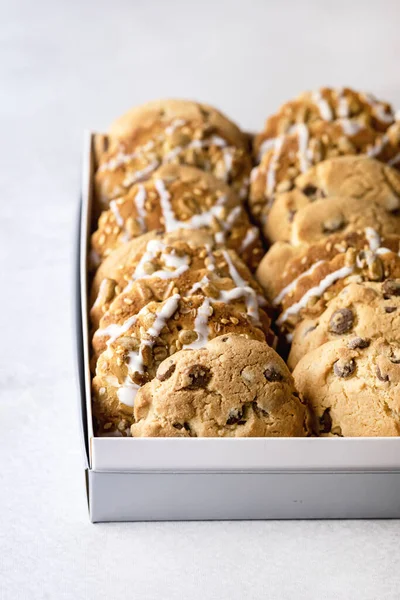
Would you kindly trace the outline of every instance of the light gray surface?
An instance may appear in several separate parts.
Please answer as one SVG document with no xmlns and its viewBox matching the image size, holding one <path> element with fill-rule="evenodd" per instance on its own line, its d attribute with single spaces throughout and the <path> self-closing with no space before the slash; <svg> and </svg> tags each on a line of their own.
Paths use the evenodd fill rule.
<svg viewBox="0 0 400 600">
<path fill-rule="evenodd" d="M 3 1 L 0 6 L 1 211 L 0 230 L 1 255 L 0 470 L 0 600 L 107 598 L 265 598 L 278 599 L 327 598 L 394 599 L 399 597 L 399 522 L 241 522 L 90 525 L 87 518 L 77 423 L 71 344 L 71 243 L 79 176 L 79 151 L 83 127 L 103 129 L 112 118 L 130 105 L 159 96 L 184 96 L 198 98 L 218 105 L 247 128 L 256 128 L 280 102 L 303 89 L 322 84 L 347 84 L 368 89 L 400 105 L 399 47 L 399 2 L 254 2 L 149 2 Z"/>
</svg>

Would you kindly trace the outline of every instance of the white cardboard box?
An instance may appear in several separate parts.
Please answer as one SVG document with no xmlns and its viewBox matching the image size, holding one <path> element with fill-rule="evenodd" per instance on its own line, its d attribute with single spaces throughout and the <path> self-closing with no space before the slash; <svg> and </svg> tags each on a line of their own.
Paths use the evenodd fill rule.
<svg viewBox="0 0 400 600">
<path fill-rule="evenodd" d="M 93 133 L 85 135 L 79 231 L 77 240 L 76 291 L 77 365 L 78 369 L 80 417 L 84 450 L 89 511 L 92 522 L 107 521 L 219 519 L 360 518 L 400 518 L 400 438 L 254 438 L 232 439 L 198 438 L 94 438 L 91 411 L 87 290 L 87 254 L 90 231 L 93 190 Z"/>
</svg>

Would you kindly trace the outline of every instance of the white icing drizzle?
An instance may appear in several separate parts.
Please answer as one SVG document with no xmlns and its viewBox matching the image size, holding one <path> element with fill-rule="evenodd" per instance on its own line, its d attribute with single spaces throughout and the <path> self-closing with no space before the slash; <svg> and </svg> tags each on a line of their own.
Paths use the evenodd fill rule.
<svg viewBox="0 0 400 600">
<path fill-rule="evenodd" d="M 370 157 L 374 157 L 378 155 L 381 152 L 385 145 L 386 145 L 390 142 L 389 137 L 385 134 L 379 139 L 377 141 L 373 147 L 368 150 L 366 154 Z"/>
<path fill-rule="evenodd" d="M 274 140 L 274 150 L 272 156 L 270 160 L 266 178 L 266 193 L 267 197 L 271 197 L 275 189 L 276 179 L 276 172 L 280 155 L 282 148 L 284 140 L 284 136 L 280 136 Z"/>
<path fill-rule="evenodd" d="M 229 181 L 229 176 L 232 170 L 233 162 L 233 149 L 232 147 L 228 147 L 223 149 L 223 158 L 226 171 L 225 176 L 225 181 Z"/>
<path fill-rule="evenodd" d="M 141 386 L 133 382 L 129 373 L 144 373 L 143 353 L 145 346 L 153 346 L 157 337 L 159 336 L 168 319 L 170 319 L 178 307 L 180 295 L 176 294 L 168 299 L 160 310 L 156 315 L 152 325 L 146 333 L 154 339 L 142 339 L 138 352 L 129 352 L 129 359 L 127 363 L 128 370 L 128 374 L 123 383 L 117 391 L 118 400 L 127 406 L 133 406 L 136 395 Z M 147 307 L 143 308 L 136 317 L 147 311 Z"/>
<path fill-rule="evenodd" d="M 381 239 L 378 233 L 371 227 L 366 227 L 365 230 L 365 235 L 369 245 L 371 252 L 375 253 L 380 247 L 381 243 Z"/>
<path fill-rule="evenodd" d="M 96 298 L 96 300 L 93 305 L 93 307 L 95 307 L 99 306 L 100 302 L 100 298 L 101 299 L 106 287 L 107 287 L 108 283 L 108 279 L 106 278 L 104 278 L 101 282 L 99 288 L 98 294 Z"/>
<path fill-rule="evenodd" d="M 313 101 L 317 106 L 321 116 L 323 120 L 328 121 L 333 121 L 333 116 L 332 111 L 329 104 L 322 96 L 321 91 L 315 91 L 312 95 Z"/>
<path fill-rule="evenodd" d="M 146 246 L 146 250 L 143 254 L 132 276 L 132 282 L 140 278 L 143 279 L 151 277 L 156 277 L 162 279 L 168 279 L 178 277 L 188 269 L 190 260 L 187 255 L 180 257 L 175 252 L 171 253 L 165 253 L 167 246 L 159 240 L 150 240 Z M 158 253 L 162 253 L 165 266 L 172 269 L 168 270 L 160 269 L 151 273 L 147 273 L 144 267 L 145 264 L 152 261 Z"/>
<path fill-rule="evenodd" d="M 232 299 L 237 299 L 241 297 L 244 297 L 246 305 L 247 314 L 258 322 L 260 321 L 259 312 L 259 304 L 257 295 L 254 289 L 249 286 L 247 281 L 244 280 L 234 265 L 227 251 L 223 251 L 223 255 L 227 263 L 231 279 L 232 279 L 237 287 L 228 291 L 221 291 L 220 294 L 221 299 L 228 302 Z"/>
<path fill-rule="evenodd" d="M 258 160 L 261 161 L 262 157 L 266 152 L 275 148 L 276 140 L 276 138 L 270 138 L 265 140 L 264 141 L 260 147 L 258 156 Z M 251 176 L 252 178 L 252 173 Z"/>
<path fill-rule="evenodd" d="M 307 276 L 313 273 L 319 266 L 326 261 L 320 260 L 313 264 L 309 269 L 302 273 L 289 284 L 282 289 L 280 293 L 276 296 L 272 302 L 273 305 L 275 306 L 281 303 L 285 296 L 295 289 L 298 283 L 302 278 Z"/>
<path fill-rule="evenodd" d="M 104 163 L 99 166 L 98 171 L 101 172 L 108 170 L 114 170 L 136 158 L 140 155 L 140 151 L 136 151 L 129 154 L 122 153 L 124 152 L 119 152 L 115 157 Z"/>
<path fill-rule="evenodd" d="M 123 186 L 128 187 L 141 180 L 145 179 L 149 175 L 155 170 L 157 169 L 160 164 L 159 160 L 154 160 L 141 170 L 137 170 L 133 172 L 128 172 L 125 177 L 123 181 Z"/>
<path fill-rule="evenodd" d="M 373 114 L 375 115 L 378 120 L 384 123 L 389 123 L 387 124 L 393 123 L 394 119 L 392 114 L 386 112 L 383 105 L 377 101 L 375 97 L 371 94 L 365 93 L 363 95 L 366 102 L 371 106 Z"/>
<path fill-rule="evenodd" d="M 185 125 L 186 121 L 182 119 L 178 118 L 172 121 L 170 125 L 165 128 L 165 133 L 168 135 L 172 135 L 175 131 L 177 129 Z"/>
<path fill-rule="evenodd" d="M 142 184 L 138 186 L 138 191 L 134 197 L 134 201 L 137 211 L 138 216 L 137 219 L 143 233 L 147 231 L 145 219 L 146 215 L 145 204 L 147 196 L 145 187 Z"/>
<path fill-rule="evenodd" d="M 125 223 L 119 211 L 118 205 L 119 201 L 120 200 L 112 200 L 110 203 L 110 208 L 115 218 L 115 220 L 117 224 L 121 229 L 124 228 Z"/>
<path fill-rule="evenodd" d="M 339 92 L 338 101 L 337 114 L 339 118 L 341 118 L 346 119 L 350 114 L 348 99 L 346 98 L 345 93 L 343 89 L 342 88 Z"/>
<path fill-rule="evenodd" d="M 301 172 L 305 172 L 309 168 L 308 149 L 309 132 L 307 126 L 303 123 L 297 124 L 298 147 L 299 145 L 298 153 L 298 157 L 300 165 Z"/>
<path fill-rule="evenodd" d="M 388 165 L 393 166 L 400 162 L 400 152 L 393 157 L 393 158 L 388 161 Z"/>
<path fill-rule="evenodd" d="M 253 242 L 257 240 L 259 234 L 258 233 L 258 229 L 255 227 L 251 227 L 253 228 L 248 229 L 240 247 L 239 252 L 244 252 Z"/>
<path fill-rule="evenodd" d="M 316 286 L 308 290 L 301 299 L 301 300 L 291 306 L 278 318 L 276 322 L 278 325 L 282 325 L 292 315 L 296 315 L 299 311 L 307 306 L 309 300 L 314 297 L 321 297 L 326 290 L 337 281 L 348 276 L 353 272 L 353 268 L 346 266 L 328 275 Z"/>
<path fill-rule="evenodd" d="M 197 314 L 194 323 L 194 330 L 197 335 L 197 339 L 193 342 L 191 344 L 185 345 L 185 349 L 197 349 L 203 347 L 207 342 L 209 338 L 208 320 L 212 313 L 212 309 L 210 299 L 206 296 L 197 311 Z"/>
<path fill-rule="evenodd" d="M 363 129 L 365 129 L 363 125 L 357 122 L 350 119 L 341 119 L 340 121 L 344 134 L 348 136 L 353 136 Z"/>
<path fill-rule="evenodd" d="M 109 325 L 105 328 L 99 329 L 95 332 L 94 337 L 102 337 L 104 336 L 109 338 L 107 341 L 107 347 L 111 344 L 119 337 L 123 335 L 136 323 L 137 319 L 137 315 L 133 315 L 120 325 L 114 323 Z"/>
</svg>

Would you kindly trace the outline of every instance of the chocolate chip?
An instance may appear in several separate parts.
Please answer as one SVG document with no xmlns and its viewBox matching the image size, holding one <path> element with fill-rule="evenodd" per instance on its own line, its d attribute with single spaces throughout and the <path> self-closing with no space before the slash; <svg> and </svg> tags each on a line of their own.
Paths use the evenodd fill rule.
<svg viewBox="0 0 400 600">
<path fill-rule="evenodd" d="M 348 342 L 347 347 L 350 349 L 359 349 L 357 348 L 363 349 L 369 347 L 370 343 L 369 339 L 359 337 L 355 337 Z"/>
<path fill-rule="evenodd" d="M 382 288 L 385 300 L 391 296 L 400 296 L 400 280 L 388 279 L 383 283 Z"/>
<path fill-rule="evenodd" d="M 241 409 L 232 409 L 229 414 L 229 417 L 226 423 L 228 425 L 238 424 L 241 425 L 247 423 L 245 422 L 247 421 L 243 420 L 244 412 L 243 408 Z"/>
<path fill-rule="evenodd" d="M 383 374 L 381 371 L 379 366 L 377 364 L 376 369 L 376 374 L 379 380 L 383 381 L 384 382 L 389 381 L 389 377 L 388 374 Z"/>
<path fill-rule="evenodd" d="M 323 433 L 328 433 L 331 431 L 332 425 L 332 420 L 330 414 L 330 408 L 326 408 L 322 416 L 321 416 L 319 420 L 320 424 L 320 432 Z"/>
<path fill-rule="evenodd" d="M 206 388 L 208 384 L 212 377 L 210 369 L 201 365 L 193 365 L 187 372 L 190 383 L 184 387 L 188 389 L 195 389 Z"/>
<path fill-rule="evenodd" d="M 342 334 L 352 330 L 354 318 L 352 310 L 346 308 L 335 310 L 330 319 L 329 326 L 329 331 L 336 334 Z"/>
<path fill-rule="evenodd" d="M 335 362 L 333 368 L 335 375 L 342 378 L 346 378 L 350 376 L 354 373 L 356 366 L 355 360 L 353 359 L 352 359 L 348 362 L 344 362 L 344 363 L 339 360 Z"/>
<path fill-rule="evenodd" d="M 317 328 L 318 324 L 317 324 L 313 326 L 311 326 L 304 331 L 303 336 L 304 337 L 306 337 L 309 333 L 313 331 Z"/>
<path fill-rule="evenodd" d="M 384 307 L 385 312 L 388 313 L 392 313 L 396 311 L 397 309 L 397 307 L 391 306 L 387 306 L 389 307 Z"/>
<path fill-rule="evenodd" d="M 186 422 L 182 423 L 184 424 L 179 423 L 175 423 L 174 422 L 173 427 L 179 430 L 185 429 L 185 430 L 190 432 L 190 427 L 188 423 Z"/>
<path fill-rule="evenodd" d="M 175 370 L 176 366 L 175 364 L 172 364 L 164 371 L 163 372 L 162 367 L 158 369 L 157 374 L 157 379 L 161 381 L 165 381 L 171 377 Z"/>
<path fill-rule="evenodd" d="M 288 218 L 288 220 L 291 224 L 293 221 L 297 211 L 292 209 L 292 210 L 289 211 Z"/>
<path fill-rule="evenodd" d="M 253 409 L 256 415 L 260 417 L 260 416 L 264 416 L 268 417 L 269 415 L 268 411 L 267 411 L 258 405 L 256 401 L 253 401 L 252 404 Z"/>
<path fill-rule="evenodd" d="M 318 191 L 318 188 L 315 186 L 311 184 L 309 184 L 301 191 L 308 197 L 310 197 L 315 196 Z"/>
<path fill-rule="evenodd" d="M 277 370 L 275 366 L 271 365 L 268 365 L 265 370 L 264 373 L 265 378 L 270 382 L 279 382 L 284 380 L 284 377 L 282 373 Z"/>
</svg>

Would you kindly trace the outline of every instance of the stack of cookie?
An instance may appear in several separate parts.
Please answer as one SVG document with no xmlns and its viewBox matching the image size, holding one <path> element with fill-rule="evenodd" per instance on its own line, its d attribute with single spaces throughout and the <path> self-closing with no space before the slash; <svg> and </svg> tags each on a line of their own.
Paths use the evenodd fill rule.
<svg viewBox="0 0 400 600">
<path fill-rule="evenodd" d="M 274 336 L 270 328 L 270 310 L 261 288 L 253 275 L 264 252 L 258 228 L 251 224 L 244 205 L 252 163 L 249 138 L 224 116 L 211 107 L 187 101 L 158 101 L 130 111 L 112 126 L 109 135 L 96 138 L 96 164 L 95 184 L 97 221 L 91 241 L 91 266 L 97 269 L 92 282 L 90 317 L 93 331 L 93 412 L 97 434 L 102 435 L 164 436 L 303 436 L 308 434 L 308 410 L 295 391 L 292 377 L 284 362 L 273 349 Z"/>
<path fill-rule="evenodd" d="M 400 300 L 400 167 L 400 127 L 390 106 L 370 96 L 347 89 L 335 90 L 325 88 L 315 93 L 306 93 L 286 104 L 267 121 L 263 132 L 254 139 L 254 155 L 259 164 L 252 170 L 249 203 L 250 211 L 271 246 L 258 267 L 257 276 L 269 301 L 277 311 L 276 326 L 290 345 L 288 363 L 293 372 L 297 389 L 311 409 L 314 433 L 350 436 L 400 434 Z"/>
</svg>

